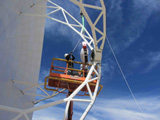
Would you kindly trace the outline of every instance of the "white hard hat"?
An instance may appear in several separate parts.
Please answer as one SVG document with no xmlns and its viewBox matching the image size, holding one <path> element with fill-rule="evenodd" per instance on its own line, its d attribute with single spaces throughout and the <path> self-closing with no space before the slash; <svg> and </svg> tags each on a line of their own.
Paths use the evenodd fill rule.
<svg viewBox="0 0 160 120">
<path fill-rule="evenodd" d="M 82 42 L 82 46 L 86 46 L 88 44 L 86 42 Z"/>
<path fill-rule="evenodd" d="M 66 57 L 68 54 L 69 53 L 65 53 L 64 57 L 66 58 Z"/>
<path fill-rule="evenodd" d="M 85 50 L 87 47 L 87 43 L 86 42 L 82 42 L 82 45 Z"/>
</svg>

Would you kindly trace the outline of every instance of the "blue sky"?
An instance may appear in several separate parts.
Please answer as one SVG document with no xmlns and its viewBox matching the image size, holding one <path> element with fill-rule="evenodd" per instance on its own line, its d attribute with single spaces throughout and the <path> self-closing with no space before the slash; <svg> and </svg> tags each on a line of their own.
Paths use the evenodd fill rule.
<svg viewBox="0 0 160 120">
<path fill-rule="evenodd" d="M 95 103 L 93 107 L 89 113 L 86 119 L 89 120 L 105 120 L 103 119 L 112 120 L 159 120 L 160 116 L 160 74 L 160 33 L 159 35 L 160 27 L 160 1 L 156 0 L 104 0 L 106 5 L 107 33 L 108 38 L 113 48 L 119 62 L 131 88 L 143 112 L 143 113 L 140 112 L 133 99 L 122 76 L 114 58 L 106 40 L 103 52 L 102 65 L 102 76 L 101 83 L 104 87 L 101 93 L 97 98 Z M 64 54 L 71 51 L 74 47 L 80 37 L 72 30 L 66 26 L 60 24 L 54 21 L 46 20 L 46 23 L 44 40 L 42 56 L 40 74 L 39 81 L 43 81 L 45 77 L 49 74 L 50 67 L 52 58 L 64 58 Z M 42 111 L 35 112 L 33 120 L 43 120 L 62 119 L 62 114 L 64 111 L 63 105 L 61 106 L 54 106 Z M 79 14 L 79 8 L 73 5 L 74 4 L 70 4 L 65 0 L 59 1 L 54 1 L 61 5 L 78 20 L 81 21 Z M 75 107 L 74 118 L 77 119 L 83 109 L 79 103 L 74 104 Z M 80 61 L 79 53 L 81 46 L 79 45 L 75 52 L 76 61 Z M 94 4 L 98 4 L 98 0 L 90 0 Z M 54 100 L 62 98 L 62 96 L 59 96 L 50 100 Z M 50 101 L 44 101 L 38 104 L 40 105 Z M 72 5 L 74 7 L 69 7 Z"/>
</svg>

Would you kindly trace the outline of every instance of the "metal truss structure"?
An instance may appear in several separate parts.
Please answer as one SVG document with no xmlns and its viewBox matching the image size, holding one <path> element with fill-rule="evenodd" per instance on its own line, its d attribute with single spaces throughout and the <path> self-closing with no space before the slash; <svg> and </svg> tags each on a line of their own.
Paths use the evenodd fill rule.
<svg viewBox="0 0 160 120">
<path fill-rule="evenodd" d="M 14 108 L 6 106 L 0 105 L 0 110 L 3 110 L 12 112 L 17 113 L 17 116 L 12 120 L 17 120 L 23 116 L 24 116 L 26 120 L 30 120 L 27 114 L 35 111 L 53 106 L 63 103 L 67 103 L 66 106 L 64 115 L 63 120 L 66 120 L 70 103 L 71 101 L 82 102 L 88 102 L 89 104 L 88 106 L 82 115 L 80 119 L 81 120 L 83 120 L 93 105 L 95 101 L 101 77 L 101 63 L 102 53 L 104 45 L 106 34 L 106 11 L 105 6 L 103 0 L 100 0 L 101 7 L 97 6 L 86 4 L 81 0 L 69 0 L 73 3 L 76 4 L 80 8 L 84 15 L 91 29 L 92 35 L 88 32 L 86 28 L 84 28 L 85 30 L 85 34 L 81 33 L 83 32 L 83 25 L 64 9 L 58 5 L 53 2 L 54 1 L 47 0 L 47 2 L 51 5 L 49 6 L 42 6 L 38 5 L 38 2 L 32 5 L 31 4 L 31 8 L 36 10 L 37 7 L 47 8 L 50 9 L 54 9 L 50 12 L 45 14 L 45 15 L 40 12 L 41 11 L 36 11 L 40 14 L 34 14 L 22 12 L 20 12 L 20 15 L 26 15 L 44 17 L 63 24 L 66 25 L 76 32 L 76 33 L 80 35 L 82 39 L 86 42 L 90 50 L 94 50 L 95 57 L 94 61 L 93 61 L 88 74 L 85 80 L 71 95 L 64 99 L 52 102 L 40 106 L 32 107 L 34 108 L 22 109 Z M 46 91 L 40 86 L 45 84 L 34 84 L 13 80 L 11 81 L 15 84 L 19 84 L 30 85 L 31 87 L 21 90 L 22 94 L 37 96 L 46 97 L 42 99 L 37 101 L 32 102 L 34 103 L 34 104 L 46 99 L 53 97 L 61 92 L 54 93 L 51 95 L 46 92 Z M 94 10 L 98 10 L 101 12 L 100 13 L 96 19 L 95 22 L 92 22 L 90 17 L 87 12 L 85 8 L 90 8 Z M 84 87 L 88 87 L 87 88 L 89 95 L 88 99 L 76 99 L 75 97 Z M 44 96 L 25 92 L 35 87 L 37 87 L 47 95 Z M 51 15 L 57 12 L 61 11 L 65 20 L 65 21 L 60 20 L 53 17 Z M 92 94 L 89 84 L 91 82 L 95 80 L 97 80 L 97 81 L 94 92 Z M 103 24 L 103 30 L 98 29 L 96 26 L 98 22 L 104 23 Z M 71 24 L 68 18 L 69 17 L 77 24 Z M 98 38 L 97 39 L 96 33 L 97 32 L 102 36 Z M 93 73 L 96 74 L 96 77 L 91 77 Z"/>
</svg>

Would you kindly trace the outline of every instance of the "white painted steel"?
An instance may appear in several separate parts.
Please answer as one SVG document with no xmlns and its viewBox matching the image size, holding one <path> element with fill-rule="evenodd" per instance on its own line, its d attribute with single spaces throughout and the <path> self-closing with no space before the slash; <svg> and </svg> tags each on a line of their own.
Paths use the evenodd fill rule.
<svg viewBox="0 0 160 120">
<path fill-rule="evenodd" d="M 90 41 L 89 41 L 84 37 L 82 33 L 83 25 L 78 21 L 70 14 L 64 9 L 58 5 L 53 2 L 49 0 L 47 0 L 48 2 L 54 6 L 56 6 L 56 8 L 58 9 L 54 10 L 48 14 L 46 14 L 39 12 L 39 14 L 37 15 L 25 13 L 22 13 L 22 15 L 30 16 L 45 17 L 52 20 L 63 24 L 66 25 L 76 32 L 76 33 L 80 35 L 81 37 L 87 44 L 90 49 L 94 49 L 93 48 L 90 43 L 92 40 L 92 42 L 94 41 L 90 34 L 89 33 L 86 29 L 87 28 L 84 28 L 87 36 L 88 37 Z M 48 16 L 52 14 L 53 14 L 57 11 L 58 11 L 61 10 L 63 14 L 63 16 L 65 19 L 65 21 L 62 21 L 57 19 L 53 17 Z M 67 19 L 66 14 L 74 21 L 78 24 L 76 24 L 74 25 L 68 22 L 68 17 Z M 34 9 L 37 10 L 35 9 L 40 8 L 43 6 L 35 5 Z M 81 27 L 81 31 L 80 31 L 73 26 L 76 26 Z"/>
<path fill-rule="evenodd" d="M 71 99 L 71 101 L 80 102 L 91 102 L 91 100 L 89 99 Z"/>
<path fill-rule="evenodd" d="M 67 103 L 64 115 L 63 120 L 66 120 L 67 116 L 70 103 L 70 100 L 68 100 Z"/>
<path fill-rule="evenodd" d="M 13 50 L 17 52 L 18 52 L 15 56 L 10 53 L 10 51 L 6 51 L 8 50 L 3 48 L 3 50 L 7 53 L 9 53 L 8 58 L 10 57 L 15 58 L 15 60 L 11 62 L 11 61 L 8 62 L 12 70 L 9 77 L 5 76 L 3 79 L 10 81 L 14 82 L 9 85 L 14 87 L 13 83 L 15 83 L 16 85 L 14 85 L 18 87 L 21 85 L 17 85 L 17 84 L 31 85 L 27 88 L 25 87 L 19 88 L 26 98 L 30 98 L 25 94 L 30 94 L 31 96 L 35 96 L 34 92 L 32 93 L 27 93 L 26 91 L 33 89 L 33 91 L 35 91 L 34 87 L 38 87 L 42 92 L 46 94 L 45 98 L 38 101 L 34 102 L 35 103 L 48 98 L 52 97 L 58 93 L 55 93 L 51 95 L 50 95 L 42 88 L 39 86 L 43 84 L 37 84 L 37 82 L 31 80 L 37 80 L 37 73 L 35 76 L 35 70 L 39 71 L 40 56 L 41 54 L 42 41 L 43 32 L 39 30 L 39 27 L 44 29 L 44 24 L 41 24 L 45 21 L 44 20 L 45 17 L 63 24 L 68 26 L 81 36 L 82 38 L 87 44 L 90 49 L 95 49 L 98 55 L 99 59 L 96 60 L 98 61 L 94 61 L 84 82 L 68 97 L 58 101 L 56 101 L 39 106 L 35 107 L 25 108 L 27 107 L 21 108 L 13 106 L 9 107 L 8 108 L 8 104 L 4 105 L 0 105 L 0 110 L 15 112 L 19 113 L 18 115 L 13 117 L 14 120 L 18 120 L 23 117 L 27 120 L 31 118 L 32 117 L 28 114 L 38 110 L 39 110 L 56 105 L 67 102 L 66 108 L 64 116 L 64 119 L 66 119 L 70 101 L 83 102 L 89 102 L 88 106 L 83 114 L 80 119 L 83 120 L 86 116 L 89 110 L 90 110 L 94 103 L 96 98 L 99 85 L 101 76 L 101 68 L 100 64 L 101 62 L 102 52 L 104 45 L 106 33 L 106 17 L 105 12 L 106 12 L 103 0 L 100 0 L 101 4 L 101 7 L 97 6 L 89 5 L 83 3 L 82 0 L 76 1 L 78 0 L 70 0 L 70 1 L 79 6 L 91 28 L 92 33 L 92 37 L 84 27 L 86 33 L 84 36 L 82 33 L 83 25 L 65 10 L 61 7 L 49 0 L 46 0 L 54 6 L 45 6 L 45 2 L 42 2 L 44 0 L 40 0 L 43 4 L 29 4 L 32 2 L 29 0 L 27 0 L 31 2 L 25 5 L 29 5 L 31 6 L 27 9 L 32 9 L 34 12 L 29 11 L 20 9 L 17 16 L 20 20 L 21 24 L 25 21 L 26 22 L 25 18 L 35 19 L 37 26 L 35 26 L 30 22 L 29 21 L 30 26 L 33 26 L 33 30 L 30 31 L 36 30 L 36 33 L 42 32 L 41 36 L 39 36 L 35 38 L 33 36 L 35 34 L 29 35 L 33 37 L 33 38 L 32 39 L 25 36 L 24 35 L 25 40 L 25 44 L 21 43 L 20 45 L 17 39 L 16 43 L 12 42 L 14 41 L 7 41 L 13 43 Z M 27 58 L 23 57 L 22 54 L 18 54 L 20 49 L 21 50 L 23 51 L 23 46 L 25 49 L 29 48 L 23 45 L 30 45 L 26 42 L 28 41 L 32 41 L 33 40 L 39 40 L 35 49 L 38 48 L 38 45 L 41 45 L 41 47 L 37 51 L 38 61 L 36 58 L 35 62 L 32 61 L 35 67 L 31 67 L 27 66 L 32 58 L 27 56 Z M 99 15 L 94 23 L 93 24 L 90 18 L 90 17 L 85 9 L 85 7 L 94 9 L 101 10 L 100 14 Z M 76 99 L 74 98 L 78 93 L 86 85 L 89 93 L 90 99 Z M 65 21 L 58 20 L 58 19 L 48 16 L 52 14 L 60 10 L 61 10 L 65 19 Z M 23 39 L 23 38 L 24 29 L 31 30 L 28 27 L 28 23 L 24 26 L 20 26 L 20 28 L 17 27 L 18 31 L 16 34 L 15 38 L 19 35 L 18 33 L 22 34 L 21 39 L 19 37 L 19 40 Z M 97 80 L 97 83 L 94 91 L 92 95 L 89 85 L 88 84 L 88 83 L 94 81 L 92 80 Z M 103 18 L 103 31 L 99 30 L 96 26 L 102 16 Z M 44 11 L 41 11 L 42 8 L 58 8 L 45 15 Z M 69 23 L 68 19 L 66 15 L 67 15 L 73 20 L 78 24 L 73 24 Z M 97 32 L 102 35 L 98 40 L 96 37 L 96 32 Z M 97 77 L 95 77 L 90 80 L 92 73 L 96 73 Z M 28 77 L 29 76 L 25 77 L 29 71 L 33 73 L 30 74 L 33 76 L 30 76 L 28 81 Z M 17 73 L 16 74 L 16 78 L 13 73 L 13 71 L 19 72 Z M 95 66 L 98 66 L 98 72 L 96 69 L 95 71 Z M 35 69 L 31 71 L 28 69 L 30 68 L 34 68 Z M 99 47 L 97 44 L 101 42 L 102 42 Z M 81 28 L 81 30 L 76 29 L 76 27 Z M 35 44 L 30 46 L 35 47 Z M 19 65 L 18 63 L 17 59 L 18 60 L 20 61 Z M 9 66 L 5 65 L 6 69 Z M 24 51 L 25 55 L 28 53 Z M 20 47 L 21 49 L 16 48 L 16 47 Z M 23 65 L 24 61 L 26 66 Z M 2 36 L 3 39 L 6 36 Z M 36 95 L 37 96 L 43 96 L 41 95 Z M 6 3 L 10 0 L 5 0 L 7 1 Z M 19 81 L 14 81 L 16 80 L 21 80 Z M 21 92 L 17 93 L 15 94 L 21 94 L 19 93 Z M 23 30 L 23 33 L 20 31 Z M 10 64 L 13 62 L 13 65 Z M 22 73 L 25 71 L 25 74 Z M 91 45 L 93 42 L 93 46 Z M 40 17 L 37 19 L 35 18 Z M 24 5 L 19 5 L 22 6 Z M 25 70 L 23 69 L 26 68 Z M 21 79 L 24 78 L 23 80 Z M 35 97 L 30 97 L 33 98 Z"/>
<path fill-rule="evenodd" d="M 96 93 L 95 91 L 92 99 L 85 100 L 83 99 L 73 99 L 76 95 L 84 86 L 88 84 L 89 80 L 90 76 L 91 78 L 91 74 L 92 74 L 94 69 L 97 64 L 98 63 L 94 63 L 91 67 L 91 69 L 90 69 L 88 74 L 85 80 L 71 95 L 67 98 L 57 101 L 49 103 L 39 106 L 27 109 L 18 110 L 15 108 L 4 106 L 0 106 L 0 109 L 7 110 L 7 111 L 14 110 L 14 109 L 18 111 L 16 112 L 20 112 L 19 113 L 14 119 L 14 120 L 18 120 L 19 118 L 23 116 L 27 116 L 27 112 L 28 113 L 42 109 L 50 107 L 56 105 L 71 101 L 84 102 L 90 102 L 89 106 L 87 108 L 81 118 L 82 119 L 84 119 L 88 112 L 91 108 L 94 102 L 96 97 L 99 84 L 100 80 L 100 79 L 97 80 L 97 84 L 95 89 Z M 65 112 L 64 118 L 65 120 L 65 116 L 66 117 L 69 104 L 67 104 Z M 100 68 L 99 65 L 98 68 Z M 99 78 L 101 77 L 99 76 L 98 76 Z"/>
<path fill-rule="evenodd" d="M 88 5 L 83 3 L 83 0 L 78 0 L 80 1 L 74 0 L 69 0 L 72 2 L 78 6 L 79 6 L 88 22 L 91 28 L 92 32 L 92 34 L 94 42 L 94 47 L 97 51 L 99 48 L 102 52 L 103 49 L 106 35 L 106 9 L 104 3 L 104 1 L 102 0 L 100 0 L 101 4 L 101 7 L 94 6 L 92 5 Z M 85 7 L 91 8 L 99 10 L 101 10 L 101 12 L 94 23 L 92 22 L 90 17 L 85 9 Z M 103 21 L 100 22 L 103 22 L 103 31 L 99 30 L 96 26 L 97 22 L 99 21 L 101 16 L 103 17 Z M 102 42 L 100 46 L 98 46 L 98 43 L 101 41 L 98 41 L 96 36 L 96 32 L 99 32 L 102 36 L 103 37 Z"/>
<path fill-rule="evenodd" d="M 93 98 L 91 90 L 88 84 L 89 83 L 86 84 L 89 95 L 92 101 Z"/>
<path fill-rule="evenodd" d="M 45 18 L 39 18 L 38 20 L 36 16 L 23 16 L 22 14 L 25 10 L 25 12 L 37 14 L 35 10 L 30 6 L 33 5 L 33 0 L 0 0 L 0 97 L 1 95 L 0 102 L 0 120 L 11 120 L 18 115 L 13 112 L 19 110 L 26 109 L 35 106 L 31 101 L 35 101 L 35 96 L 30 96 L 24 95 L 19 91 L 26 86 L 18 85 L 13 85 L 11 81 L 17 79 L 23 82 L 29 82 L 37 85 L 38 79 L 40 66 L 42 49 L 45 23 Z M 32 119 L 32 113 L 30 113 L 24 118 L 28 119 Z M 41 1 L 39 5 L 45 6 L 47 2 Z M 36 94 L 36 88 L 32 89 L 31 88 L 31 92 Z M 41 9 L 37 8 L 43 13 L 47 12 L 45 9 Z M 5 106 L 12 107 L 10 108 L 4 107 Z M 22 118 L 18 119 L 22 120 Z"/>
</svg>

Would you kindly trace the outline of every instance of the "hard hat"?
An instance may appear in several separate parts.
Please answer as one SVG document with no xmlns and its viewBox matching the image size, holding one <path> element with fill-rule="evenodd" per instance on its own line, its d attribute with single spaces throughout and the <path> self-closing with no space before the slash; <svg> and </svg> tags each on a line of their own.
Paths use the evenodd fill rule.
<svg viewBox="0 0 160 120">
<path fill-rule="evenodd" d="M 87 47 L 87 43 L 86 42 L 82 42 L 82 45 L 85 50 Z"/>
<path fill-rule="evenodd" d="M 66 58 L 68 54 L 69 53 L 65 53 L 64 57 Z"/>
</svg>

